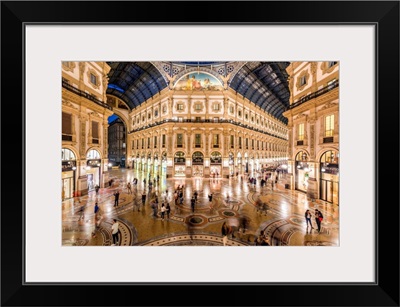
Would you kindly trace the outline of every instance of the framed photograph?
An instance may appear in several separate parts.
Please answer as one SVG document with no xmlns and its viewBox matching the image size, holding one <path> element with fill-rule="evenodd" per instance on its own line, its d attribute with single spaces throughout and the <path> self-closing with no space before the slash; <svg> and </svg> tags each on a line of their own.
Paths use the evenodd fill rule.
<svg viewBox="0 0 400 307">
<path fill-rule="evenodd" d="M 2 45 L 1 80 L 2 147 L 10 150 L 2 150 L 1 306 L 172 306 L 399 306 L 399 208 L 398 204 L 399 108 L 399 1 L 255 1 L 212 2 L 132 1 L 114 2 L 2 1 L 1 6 Z M 61 237 L 60 175 L 62 63 L 116 61 L 167 61 L 288 61 L 336 61 L 340 63 L 340 234 L 340 243 L 335 246 L 282 246 L 270 248 L 168 247 L 113 248 L 106 246 L 64 246 Z M 79 176 L 78 180 L 97 192 L 96 171 L 86 176 Z M 101 87 L 96 71 L 88 77 L 95 87 Z M 70 182 L 67 176 L 63 182 L 63 199 L 67 197 Z M 216 166 L 222 157 L 215 155 L 214 173 L 219 175 L 223 170 Z M 194 169 L 197 174 L 204 174 L 205 169 L 197 165 Z M 161 109 L 147 116 L 161 116 L 165 110 Z M 98 162 L 98 156 L 89 158 L 95 167 Z M 178 85 L 185 89 L 190 84 L 185 81 Z M 79 164 L 65 164 L 66 169 L 75 167 Z M 199 102 L 197 112 L 203 112 L 203 105 Z M 199 155 L 195 161 L 200 165 L 203 157 Z M 186 172 L 176 167 L 175 173 Z"/>
</svg>

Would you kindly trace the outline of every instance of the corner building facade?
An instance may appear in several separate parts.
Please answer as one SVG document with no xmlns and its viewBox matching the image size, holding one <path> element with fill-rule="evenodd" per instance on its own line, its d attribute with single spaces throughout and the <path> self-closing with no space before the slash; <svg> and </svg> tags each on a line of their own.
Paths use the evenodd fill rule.
<svg viewBox="0 0 400 307">
<path fill-rule="evenodd" d="M 67 199 L 80 195 L 85 195 L 94 190 L 96 185 L 103 186 L 108 165 L 108 117 L 113 114 L 112 108 L 106 104 L 107 75 L 110 70 L 109 64 L 103 62 L 62 62 L 62 175 L 61 182 L 62 200 Z"/>
<path fill-rule="evenodd" d="M 292 62 L 287 69 L 289 75 L 290 107 L 282 114 L 288 118 L 289 139 L 288 146 L 289 155 L 288 172 L 290 176 L 291 188 L 307 193 L 311 199 L 320 199 L 338 205 L 339 201 L 339 102 L 339 62 Z"/>
</svg>

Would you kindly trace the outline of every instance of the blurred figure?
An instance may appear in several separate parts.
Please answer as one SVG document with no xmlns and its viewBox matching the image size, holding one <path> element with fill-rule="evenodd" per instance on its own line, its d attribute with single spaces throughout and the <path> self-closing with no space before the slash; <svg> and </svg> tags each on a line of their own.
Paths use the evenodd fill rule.
<svg viewBox="0 0 400 307">
<path fill-rule="evenodd" d="M 191 241 L 193 241 L 194 237 L 193 238 L 194 232 L 194 228 L 190 221 L 193 216 L 194 215 L 190 215 L 187 220 L 188 221 L 187 224 L 188 234 L 190 238 Z M 194 243 L 192 242 L 191 242 L 192 244 Z"/>
<path fill-rule="evenodd" d="M 229 234 L 230 234 L 232 239 L 235 238 L 236 238 L 235 233 L 238 231 L 240 222 L 239 223 L 239 219 L 235 217 L 233 217 L 228 219 L 228 224 L 227 222 L 229 229 Z"/>
<path fill-rule="evenodd" d="M 239 231 L 240 229 L 242 233 L 245 234 L 245 232 L 249 224 L 249 218 L 245 216 L 241 216 L 239 219 Z"/>
<path fill-rule="evenodd" d="M 266 235 L 265 234 L 264 230 L 261 230 L 259 235 L 256 240 L 256 242 L 255 240 L 257 246 L 270 246 L 269 241 Z"/>
<path fill-rule="evenodd" d="M 223 246 L 226 246 L 227 245 L 228 235 L 230 231 L 229 230 L 228 224 L 224 221 L 221 228 L 221 235 L 223 236 L 222 243 L 223 241 Z"/>
</svg>

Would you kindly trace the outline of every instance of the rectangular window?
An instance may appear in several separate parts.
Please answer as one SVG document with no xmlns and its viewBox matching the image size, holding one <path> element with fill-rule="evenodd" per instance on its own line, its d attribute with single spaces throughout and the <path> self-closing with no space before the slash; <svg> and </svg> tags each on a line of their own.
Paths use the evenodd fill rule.
<svg viewBox="0 0 400 307">
<path fill-rule="evenodd" d="M 72 134 L 72 114 L 70 114 L 62 112 L 62 133 L 65 134 Z"/>
<path fill-rule="evenodd" d="M 254 148 L 254 140 L 252 138 L 251 142 L 251 146 L 253 150 Z"/>
<path fill-rule="evenodd" d="M 201 110 L 202 108 L 201 109 L 201 104 L 195 104 L 195 110 Z"/>
<path fill-rule="evenodd" d="M 214 148 L 218 148 L 219 146 L 219 134 L 213 134 L 213 146 Z"/>
<path fill-rule="evenodd" d="M 162 136 L 162 147 L 165 148 L 166 144 L 166 136 L 164 133 Z"/>
<path fill-rule="evenodd" d="M 300 86 L 302 86 L 306 84 L 306 76 L 302 76 L 300 79 Z"/>
<path fill-rule="evenodd" d="M 183 118 L 182 117 L 178 117 L 178 122 L 183 122 Z"/>
<path fill-rule="evenodd" d="M 195 134 L 195 146 L 196 148 L 200 148 L 201 146 L 201 134 Z"/>
<path fill-rule="evenodd" d="M 90 82 L 95 85 L 97 85 L 97 78 L 94 74 L 90 74 Z"/>
<path fill-rule="evenodd" d="M 214 117 L 213 120 L 214 123 L 218 123 L 219 119 L 218 117 Z"/>
<path fill-rule="evenodd" d="M 232 134 L 230 137 L 230 147 L 233 148 L 234 148 L 234 137 Z"/>
<path fill-rule="evenodd" d="M 298 140 L 304 140 L 304 123 L 302 123 L 298 125 Z"/>
<path fill-rule="evenodd" d="M 259 150 L 259 141 L 257 139 L 257 150 Z"/>
<path fill-rule="evenodd" d="M 136 149 L 139 149 L 139 140 L 136 140 Z"/>
<path fill-rule="evenodd" d="M 183 147 L 183 134 L 177 134 L 177 147 Z"/>
<path fill-rule="evenodd" d="M 241 117 L 242 115 L 242 113 L 239 109 L 238 113 L 238 117 Z"/>
<path fill-rule="evenodd" d="M 154 148 L 157 148 L 157 136 L 154 136 Z"/>
<path fill-rule="evenodd" d="M 144 138 L 142 138 L 142 149 L 144 149 Z"/>
<path fill-rule="evenodd" d="M 214 104 L 213 106 L 213 110 L 216 111 L 218 111 L 220 108 L 219 104 Z"/>
<path fill-rule="evenodd" d="M 239 137 L 239 149 L 243 148 L 242 147 L 242 137 Z"/>
<path fill-rule="evenodd" d="M 147 147 L 149 150 L 150 146 L 150 137 L 148 137 L 147 142 Z"/>
<path fill-rule="evenodd" d="M 330 115 L 325 118 L 325 137 L 333 136 L 334 134 L 334 115 Z"/>
<path fill-rule="evenodd" d="M 165 114 L 167 111 L 167 106 L 164 105 L 162 109 L 162 112 Z"/>
<path fill-rule="evenodd" d="M 72 141 L 72 114 L 70 114 L 62 112 L 62 140 L 67 141 Z"/>
<path fill-rule="evenodd" d="M 195 117 L 195 120 L 196 122 L 200 122 L 201 121 L 201 117 Z"/>
<path fill-rule="evenodd" d="M 234 112 L 234 107 L 232 106 L 230 106 L 230 113 L 233 114 Z"/>
<path fill-rule="evenodd" d="M 183 104 L 177 104 L 177 110 L 183 110 Z"/>
<path fill-rule="evenodd" d="M 97 144 L 99 144 L 99 126 L 98 122 L 94 121 L 92 121 L 92 143 Z"/>
<path fill-rule="evenodd" d="M 248 149 L 248 137 L 247 139 L 246 137 L 245 142 L 246 149 Z"/>
<path fill-rule="evenodd" d="M 157 108 L 154 112 L 154 117 L 158 117 L 158 110 Z"/>
</svg>

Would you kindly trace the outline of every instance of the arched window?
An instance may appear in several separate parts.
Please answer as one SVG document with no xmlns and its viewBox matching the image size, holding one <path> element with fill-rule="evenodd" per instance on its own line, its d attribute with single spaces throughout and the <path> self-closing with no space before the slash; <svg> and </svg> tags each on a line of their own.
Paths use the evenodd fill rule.
<svg viewBox="0 0 400 307">
<path fill-rule="evenodd" d="M 100 159 L 100 155 L 98 151 L 96 150 L 90 150 L 87 154 L 86 158 L 89 159 Z"/>
<path fill-rule="evenodd" d="M 62 161 L 65 161 L 76 160 L 76 157 L 72 150 L 66 148 L 62 148 Z"/>
</svg>

